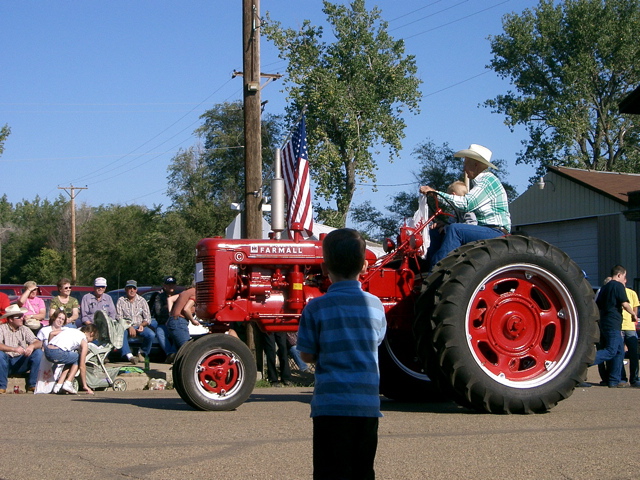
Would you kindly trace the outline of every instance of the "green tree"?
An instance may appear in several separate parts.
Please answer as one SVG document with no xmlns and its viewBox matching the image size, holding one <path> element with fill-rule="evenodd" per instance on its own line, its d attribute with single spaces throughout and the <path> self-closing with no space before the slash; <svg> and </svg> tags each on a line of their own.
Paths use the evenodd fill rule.
<svg viewBox="0 0 640 480">
<path fill-rule="evenodd" d="M 0 155 L 2 155 L 4 151 L 4 144 L 11 131 L 8 125 L 6 124 L 1 128 L 0 129 Z"/>
<path fill-rule="evenodd" d="M 406 110 L 417 113 L 421 94 L 418 89 L 420 82 L 416 75 L 417 69 L 414 57 L 405 54 L 404 41 L 392 39 L 388 32 L 388 23 L 382 20 L 380 9 L 366 10 L 364 0 L 354 0 L 348 5 L 333 4 L 325 0 L 323 11 L 326 15 L 335 41 L 328 44 L 323 38 L 323 28 L 304 21 L 300 30 L 286 29 L 267 15 L 267 21 L 262 30 L 280 51 L 280 58 L 288 60 L 286 89 L 292 104 L 287 108 L 289 120 L 295 119 L 304 106 L 308 105 L 307 130 L 310 165 L 316 193 L 328 201 L 335 200 L 335 212 L 325 208 L 321 215 L 335 226 L 344 226 L 355 190 L 357 180 L 375 182 L 376 162 L 374 158 L 374 147 L 387 147 L 390 161 L 398 155 L 404 135 L 405 123 L 402 116 Z"/>
<path fill-rule="evenodd" d="M 41 200 L 38 196 L 32 201 L 23 200 L 15 205 L 12 209 L 8 210 L 10 204 L 0 201 L 3 214 L 7 220 L 3 220 L 3 227 L 9 229 L 2 238 L 2 278 L 4 282 L 22 283 L 29 279 L 25 270 L 26 266 L 40 256 L 43 249 L 55 249 L 59 242 L 59 238 L 67 228 L 64 222 L 64 214 L 68 202 L 60 196 L 55 201 Z M 30 278 L 42 283 L 49 282 L 53 279 L 38 276 L 37 279 Z"/>
<path fill-rule="evenodd" d="M 503 19 L 504 33 L 490 38 L 493 57 L 489 67 L 513 84 L 514 89 L 484 103 L 496 112 L 505 114 L 507 126 L 524 125 L 530 136 L 516 162 L 538 165 L 538 175 L 543 174 L 548 165 L 560 165 L 597 170 L 631 172 L 640 171 L 639 130 L 630 117 L 618 113 L 618 102 L 640 82 L 640 43 L 636 40 L 640 28 L 640 3 L 636 0 L 541 0 L 537 7 L 519 14 L 506 15 Z"/>
<path fill-rule="evenodd" d="M 102 276 L 106 278 L 110 288 L 122 288 L 127 279 L 134 279 L 143 284 L 158 284 L 160 276 L 157 269 L 156 257 L 159 245 L 154 234 L 160 214 L 158 210 L 136 205 L 122 206 L 116 205 L 98 207 L 79 232 L 77 245 L 78 265 L 78 284 L 90 284 L 96 276 Z"/>
<path fill-rule="evenodd" d="M 182 214 L 190 229 L 200 238 L 224 234 L 225 228 L 238 213 L 230 209 L 231 203 L 241 203 L 244 199 L 244 156 L 243 137 L 244 125 L 242 105 L 240 102 L 217 104 L 201 116 L 203 123 L 194 133 L 204 141 L 204 147 L 192 147 L 176 155 L 168 169 L 168 195 L 172 200 L 171 210 Z M 269 190 L 268 178 L 272 177 L 273 153 L 281 137 L 281 121 L 278 116 L 266 114 L 262 122 L 262 146 L 264 189 L 266 195 Z"/>
<path fill-rule="evenodd" d="M 42 248 L 38 255 L 30 259 L 27 263 L 21 270 L 23 278 L 33 280 L 41 284 L 56 284 L 59 279 L 63 277 L 70 277 L 70 255 L 64 255 L 61 251 L 50 248 Z"/>
</svg>

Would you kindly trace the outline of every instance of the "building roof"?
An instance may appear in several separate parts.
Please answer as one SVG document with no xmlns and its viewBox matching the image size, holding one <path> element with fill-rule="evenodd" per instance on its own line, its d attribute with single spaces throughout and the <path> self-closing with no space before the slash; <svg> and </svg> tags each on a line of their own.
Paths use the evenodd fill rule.
<svg viewBox="0 0 640 480">
<path fill-rule="evenodd" d="M 550 166 L 548 170 L 567 178 L 585 187 L 595 191 L 623 204 L 628 205 L 629 199 L 628 192 L 640 190 L 640 174 L 635 174 L 597 171 L 580 169 L 565 167 L 560 167 Z"/>
<path fill-rule="evenodd" d="M 623 98 L 619 104 L 619 113 L 636 114 L 640 114 L 640 86 L 636 88 L 624 98 Z"/>
</svg>

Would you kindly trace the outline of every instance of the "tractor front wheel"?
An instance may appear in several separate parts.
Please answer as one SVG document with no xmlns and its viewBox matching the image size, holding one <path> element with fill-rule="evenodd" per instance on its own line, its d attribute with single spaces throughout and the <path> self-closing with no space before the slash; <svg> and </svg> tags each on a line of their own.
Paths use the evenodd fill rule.
<svg viewBox="0 0 640 480">
<path fill-rule="evenodd" d="M 181 353 L 177 370 L 173 373 L 179 377 L 176 383 L 181 386 L 177 390 L 183 399 L 194 408 L 215 411 L 226 411 L 235 409 L 247 400 L 254 388 L 257 376 L 256 362 L 248 347 L 238 339 L 229 335 L 221 334 L 207 334 L 195 340 Z"/>
</svg>

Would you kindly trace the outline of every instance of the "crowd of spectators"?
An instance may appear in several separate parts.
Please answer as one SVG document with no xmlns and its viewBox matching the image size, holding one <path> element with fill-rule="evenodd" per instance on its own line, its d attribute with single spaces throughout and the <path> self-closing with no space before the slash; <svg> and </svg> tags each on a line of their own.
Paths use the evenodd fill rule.
<svg viewBox="0 0 640 480">
<path fill-rule="evenodd" d="M 41 363 L 51 361 L 49 357 L 60 360 L 46 365 L 49 370 L 61 363 L 65 366 L 56 377 L 57 383 L 53 393 L 78 393 L 69 383 L 76 371 L 80 371 L 80 377 L 84 390 L 91 394 L 84 375 L 84 361 L 87 351 L 83 346 L 87 342 L 97 342 L 98 333 L 94 323 L 94 314 L 100 310 L 123 326 L 124 332 L 122 346 L 118 352 L 122 360 L 135 365 L 148 359 L 155 338 L 166 355 L 168 364 L 172 361 L 178 348 L 189 338 L 188 329 L 186 335 L 167 335 L 167 324 L 169 319 L 197 322 L 194 316 L 195 289 L 189 289 L 184 302 L 175 294 L 176 280 L 172 275 L 163 279 L 163 291 L 152 297 L 149 302 L 137 293 L 138 284 L 135 280 L 126 281 L 125 296 L 119 298 L 116 305 L 110 295 L 106 294 L 107 282 L 104 277 L 97 277 L 93 283 L 93 291 L 85 294 L 80 302 L 71 295 L 72 287 L 69 279 L 63 278 L 57 283 L 57 294 L 49 301 L 48 312 L 37 283 L 33 281 L 25 282 L 20 296 L 12 302 L 6 294 L 0 292 L 0 394 L 6 393 L 9 376 L 26 375 L 26 388 L 28 392 L 35 392 Z M 129 340 L 137 337 L 142 341 L 136 356 L 132 353 Z M 80 329 L 77 334 L 65 331 Z M 151 308 L 156 317 L 152 317 Z"/>
</svg>

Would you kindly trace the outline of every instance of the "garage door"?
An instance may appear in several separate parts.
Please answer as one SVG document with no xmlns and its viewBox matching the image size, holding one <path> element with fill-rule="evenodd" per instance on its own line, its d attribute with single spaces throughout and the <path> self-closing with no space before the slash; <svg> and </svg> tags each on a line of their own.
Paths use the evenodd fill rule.
<svg viewBox="0 0 640 480">
<path fill-rule="evenodd" d="M 573 220 L 543 224 L 530 225 L 521 228 L 527 234 L 545 240 L 567 253 L 587 274 L 592 284 L 597 284 L 598 268 L 597 227 L 596 217 L 587 219 Z"/>
</svg>

